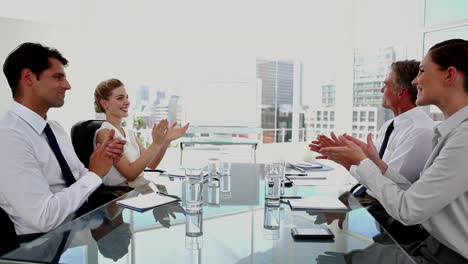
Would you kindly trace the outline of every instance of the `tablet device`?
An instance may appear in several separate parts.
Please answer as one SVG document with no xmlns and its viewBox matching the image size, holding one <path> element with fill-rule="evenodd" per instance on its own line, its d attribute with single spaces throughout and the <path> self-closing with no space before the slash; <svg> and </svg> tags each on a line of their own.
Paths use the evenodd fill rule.
<svg viewBox="0 0 468 264">
<path fill-rule="evenodd" d="M 302 239 L 321 238 L 334 238 L 334 234 L 327 228 L 312 229 L 308 229 L 292 228 L 291 231 L 293 238 L 298 239 Z"/>
</svg>

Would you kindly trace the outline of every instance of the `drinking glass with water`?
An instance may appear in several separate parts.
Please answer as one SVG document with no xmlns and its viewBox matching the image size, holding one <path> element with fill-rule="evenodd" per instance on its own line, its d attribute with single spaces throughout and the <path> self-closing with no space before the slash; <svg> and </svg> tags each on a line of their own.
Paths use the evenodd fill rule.
<svg viewBox="0 0 468 264">
<path fill-rule="evenodd" d="M 204 172 L 203 168 L 197 168 L 185 168 L 185 181 L 184 183 L 186 203 L 187 210 L 199 210 L 202 208 L 203 200 L 203 190 Z"/>
</svg>

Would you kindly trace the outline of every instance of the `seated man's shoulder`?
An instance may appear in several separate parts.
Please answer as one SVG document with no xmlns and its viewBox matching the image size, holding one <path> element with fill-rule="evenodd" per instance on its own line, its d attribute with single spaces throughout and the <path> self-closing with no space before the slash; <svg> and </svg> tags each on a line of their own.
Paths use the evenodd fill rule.
<svg viewBox="0 0 468 264">
<path fill-rule="evenodd" d="M 24 132 L 28 125 L 18 116 L 15 115 L 10 112 L 8 112 L 0 116 L 0 132 L 5 133 L 3 132 L 16 133 L 20 133 Z"/>
<path fill-rule="evenodd" d="M 425 111 L 418 107 L 419 108 L 419 112 L 415 115 L 413 116 L 412 121 L 412 126 L 414 126 L 416 128 L 420 128 L 433 129 L 437 123 L 437 122 L 432 119 L 429 114 L 425 112 Z"/>
<path fill-rule="evenodd" d="M 429 133 L 433 133 L 435 127 L 437 123 L 431 118 L 426 114 L 424 114 L 426 113 L 419 115 L 412 118 L 408 124 L 407 129 L 410 133 L 413 131 L 418 132 L 422 132 L 426 131 Z"/>
</svg>

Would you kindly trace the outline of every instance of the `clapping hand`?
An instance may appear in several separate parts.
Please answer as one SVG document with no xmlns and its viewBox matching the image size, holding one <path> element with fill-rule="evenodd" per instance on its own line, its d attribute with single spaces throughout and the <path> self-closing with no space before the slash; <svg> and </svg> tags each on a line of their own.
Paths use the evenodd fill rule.
<svg viewBox="0 0 468 264">
<path fill-rule="evenodd" d="M 173 122 L 175 123 L 173 124 L 167 128 L 167 130 L 165 140 L 170 141 L 177 139 L 183 136 L 186 132 L 189 126 L 189 123 L 182 127 L 176 128 L 177 122 Z"/>
<path fill-rule="evenodd" d="M 332 132 L 331 133 L 331 139 L 328 137 L 324 135 L 320 135 L 318 136 L 316 141 L 312 141 L 309 145 L 311 151 L 314 151 L 319 153 L 322 155 L 315 157 L 318 159 L 331 159 L 320 151 L 324 148 L 346 146 L 344 142 Z M 342 163 L 338 162 L 340 164 L 346 168 L 346 169 L 350 169 L 351 164 L 343 162 Z"/>
<path fill-rule="evenodd" d="M 370 132 L 367 136 L 367 144 L 355 138 L 348 135 L 345 135 L 344 137 L 359 146 L 364 152 L 366 156 L 366 157 L 375 162 L 376 162 L 381 159 L 377 150 L 373 142 L 371 133 Z"/>
<path fill-rule="evenodd" d="M 340 164 L 344 164 L 357 165 L 367 157 L 363 149 L 357 144 L 346 138 L 353 138 L 349 136 L 341 136 L 338 138 L 345 146 L 331 147 L 326 147 L 320 149 L 319 153 L 328 157 L 328 159 L 332 160 Z M 361 143 L 366 145 L 363 142 Z"/>
<path fill-rule="evenodd" d="M 98 144 L 96 148 L 92 154 L 90 158 L 89 166 L 89 170 L 93 172 L 102 177 L 107 174 L 107 173 L 115 162 L 118 162 L 122 156 L 124 147 L 126 141 L 119 138 L 114 137 L 115 133 L 115 130 L 110 130 L 109 134 L 102 144 Z"/>
<path fill-rule="evenodd" d="M 161 120 L 158 124 L 154 124 L 152 131 L 152 134 L 153 142 L 156 142 L 160 144 L 164 141 L 167 133 L 168 127 L 168 122 L 165 118 L 164 120 Z"/>
</svg>

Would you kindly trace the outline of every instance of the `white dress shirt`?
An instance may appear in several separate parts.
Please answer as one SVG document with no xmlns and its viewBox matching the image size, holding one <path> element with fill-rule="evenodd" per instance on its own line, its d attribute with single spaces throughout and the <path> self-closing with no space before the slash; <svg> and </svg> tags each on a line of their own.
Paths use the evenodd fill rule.
<svg viewBox="0 0 468 264">
<path fill-rule="evenodd" d="M 104 129 L 115 130 L 115 136 L 120 138 L 126 140 L 126 144 L 124 146 L 124 154 L 130 162 L 133 162 L 140 157 L 140 150 L 135 133 L 131 130 L 123 128 L 125 132 L 125 136 L 114 126 L 108 122 L 104 122 L 101 126 L 95 133 L 93 143 L 96 149 L 96 137 L 99 132 Z M 103 177 L 104 184 L 111 186 L 118 185 L 127 182 L 127 178 L 126 178 L 119 172 L 115 166 L 112 166 L 108 173 Z M 144 173 L 143 171 L 138 177 L 133 180 L 136 181 L 143 177 Z"/>
<path fill-rule="evenodd" d="M 46 120 L 31 110 L 17 102 L 13 102 L 10 110 L 0 118 L 0 138 L 1 142 L 0 155 L 0 167 L 2 171 L 0 175 L 0 205 L 10 217 L 14 224 L 17 234 L 23 234 L 43 232 L 47 232 L 55 228 L 67 220 L 72 218 L 76 210 L 85 202 L 87 198 L 102 182 L 101 178 L 94 173 L 87 170 L 77 157 L 68 135 L 63 128 L 56 122 Z M 58 161 L 49 145 L 43 130 L 48 122 L 56 137 L 62 153 L 66 160 L 77 182 L 67 188 Z"/>
<path fill-rule="evenodd" d="M 371 160 L 364 160 L 357 168 L 357 179 L 369 188 L 391 216 L 402 223 L 407 225 L 422 224 L 429 233 L 443 244 L 468 259 L 468 252 L 466 248 L 468 244 L 468 231 L 466 227 L 468 216 L 468 164 L 467 160 L 468 154 L 468 106 L 466 106 L 435 127 L 435 146 L 421 173 L 421 177 L 406 190 L 401 188 L 390 179 L 402 177 L 392 167 L 388 167 L 384 178 L 377 167 Z"/>
<path fill-rule="evenodd" d="M 425 163 L 432 151 L 432 141 L 434 133 L 433 129 L 436 124 L 420 107 L 416 107 L 405 112 L 386 122 L 379 131 L 376 144 L 377 150 L 379 151 L 383 142 L 388 127 L 393 120 L 394 124 L 394 129 L 389 138 L 385 152 L 382 159 L 388 166 L 397 171 L 402 177 L 397 177 L 392 179 L 403 188 L 407 189 L 412 183 L 418 179 Z M 350 173 L 357 178 L 356 166 L 351 166 Z"/>
</svg>

